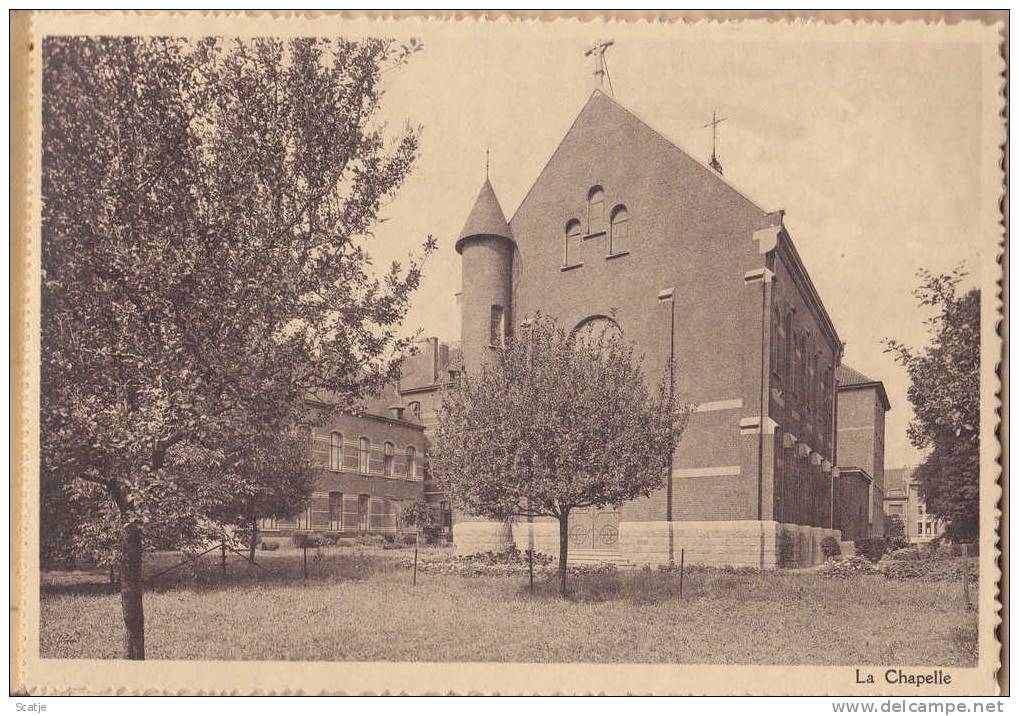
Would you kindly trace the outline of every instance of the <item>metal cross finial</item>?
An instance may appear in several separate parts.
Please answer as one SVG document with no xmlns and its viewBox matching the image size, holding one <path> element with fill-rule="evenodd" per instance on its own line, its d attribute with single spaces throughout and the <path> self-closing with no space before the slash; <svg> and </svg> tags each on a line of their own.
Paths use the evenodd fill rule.
<svg viewBox="0 0 1019 716">
<path fill-rule="evenodd" d="M 595 64 L 593 74 L 597 79 L 599 88 L 603 88 L 606 80 L 608 81 L 609 94 L 614 95 L 611 79 L 608 73 L 605 55 L 607 48 L 613 45 L 614 41 L 610 40 L 597 41 L 596 43 L 585 51 L 584 55 L 593 57 Z"/>
<path fill-rule="evenodd" d="M 709 165 L 720 174 L 723 173 L 721 164 L 717 158 L 717 125 L 724 121 L 728 118 L 718 118 L 716 110 L 713 110 L 712 121 L 702 126 L 702 128 L 706 128 L 710 126 L 712 129 L 712 153 Z"/>
</svg>

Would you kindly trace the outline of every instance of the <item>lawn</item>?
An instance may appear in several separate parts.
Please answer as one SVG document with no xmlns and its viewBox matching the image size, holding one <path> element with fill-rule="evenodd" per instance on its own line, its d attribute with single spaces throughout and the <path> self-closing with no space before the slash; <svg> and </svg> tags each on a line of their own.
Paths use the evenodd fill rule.
<svg viewBox="0 0 1019 716">
<path fill-rule="evenodd" d="M 572 599 L 558 600 L 552 577 L 539 575 L 533 595 L 527 588 L 527 577 L 465 577 L 421 572 L 414 587 L 410 570 L 400 564 L 408 551 L 389 553 L 332 548 L 309 560 L 309 579 L 304 582 L 300 551 L 259 552 L 258 559 L 271 575 L 233 558 L 224 579 L 215 560 L 156 579 L 145 596 L 147 658 L 152 659 L 464 661 L 529 662 L 649 662 L 719 664 L 911 664 L 928 666 L 975 665 L 977 614 L 964 607 L 960 584 L 896 581 L 870 575 L 847 579 L 827 579 L 812 573 L 733 573 L 699 568 L 686 574 L 682 599 L 675 574 L 635 571 L 571 576 Z M 119 598 L 98 574 L 44 573 L 41 600 L 41 656 L 51 658 L 119 658 L 123 631 Z M 145 564 L 149 576 L 173 563 L 174 555 L 160 555 Z"/>
</svg>

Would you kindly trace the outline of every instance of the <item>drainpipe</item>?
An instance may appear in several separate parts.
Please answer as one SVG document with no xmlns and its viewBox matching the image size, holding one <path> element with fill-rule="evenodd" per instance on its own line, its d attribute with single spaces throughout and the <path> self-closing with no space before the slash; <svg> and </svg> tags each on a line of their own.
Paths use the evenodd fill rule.
<svg viewBox="0 0 1019 716">
<path fill-rule="evenodd" d="M 758 521 L 763 520 L 763 467 L 765 412 L 767 384 L 766 344 L 768 325 L 768 315 L 767 308 L 768 288 L 770 281 L 766 268 L 762 278 L 761 344 L 760 367 L 759 426 L 758 455 L 758 487 L 757 491 L 758 501 L 757 509 Z"/>
<path fill-rule="evenodd" d="M 674 399 L 675 355 L 675 311 L 674 288 L 668 288 L 659 292 L 658 299 L 660 303 L 668 300 L 669 306 L 670 338 L 669 363 L 669 400 L 671 405 Z M 674 566 L 674 546 L 673 505 L 673 465 L 674 455 L 670 454 L 669 459 L 666 489 L 667 493 L 666 514 L 666 519 L 668 526 L 668 556 L 670 568 Z"/>
</svg>

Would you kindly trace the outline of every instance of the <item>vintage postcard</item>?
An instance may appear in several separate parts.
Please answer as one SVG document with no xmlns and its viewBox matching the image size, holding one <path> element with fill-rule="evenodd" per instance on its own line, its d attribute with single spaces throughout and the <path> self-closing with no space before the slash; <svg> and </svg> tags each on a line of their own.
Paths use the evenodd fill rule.
<svg viewBox="0 0 1019 716">
<path fill-rule="evenodd" d="M 14 18 L 13 252 L 16 329 L 12 536 L 12 691 L 19 693 L 336 693 L 996 695 L 999 687 L 1001 481 L 1009 431 L 1001 377 L 1006 321 L 1004 21 L 997 15 L 874 18 L 480 13 L 37 12 Z"/>
</svg>

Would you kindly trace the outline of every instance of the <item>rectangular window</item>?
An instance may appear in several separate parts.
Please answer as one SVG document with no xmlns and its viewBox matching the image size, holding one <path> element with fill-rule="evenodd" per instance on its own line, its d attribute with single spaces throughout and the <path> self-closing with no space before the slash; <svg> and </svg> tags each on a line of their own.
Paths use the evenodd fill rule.
<svg viewBox="0 0 1019 716">
<path fill-rule="evenodd" d="M 366 474 L 369 473 L 370 467 L 370 440 L 367 438 L 361 438 L 359 444 L 359 471 Z"/>
<path fill-rule="evenodd" d="M 330 433 L 330 452 L 329 465 L 331 470 L 338 471 L 342 470 L 342 463 L 343 459 L 342 450 L 342 435 L 337 432 Z"/>
<path fill-rule="evenodd" d="M 923 535 L 923 522 L 918 522 L 917 525 L 917 534 L 919 535 Z"/>
<path fill-rule="evenodd" d="M 502 306 L 492 305 L 491 310 L 490 335 L 490 346 L 502 346 L 504 338 L 504 310 Z"/>
<path fill-rule="evenodd" d="M 329 492 L 329 529 L 333 531 L 338 531 L 342 529 L 343 519 L 343 494 L 340 492 Z"/>
</svg>

